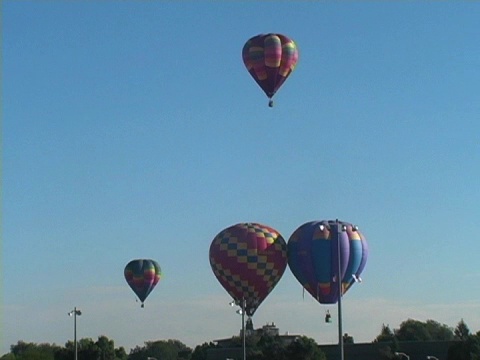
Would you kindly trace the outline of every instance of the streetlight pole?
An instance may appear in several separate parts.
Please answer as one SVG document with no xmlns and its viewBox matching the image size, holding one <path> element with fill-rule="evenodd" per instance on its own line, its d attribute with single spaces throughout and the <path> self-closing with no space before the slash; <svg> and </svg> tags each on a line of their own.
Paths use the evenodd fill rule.
<svg viewBox="0 0 480 360">
<path fill-rule="evenodd" d="M 338 330 L 339 344 L 340 360 L 344 360 L 344 345 L 342 323 L 342 301 L 343 289 L 342 282 L 343 278 L 342 273 L 342 256 L 341 237 L 341 233 L 347 231 L 347 227 L 346 223 L 340 222 L 337 218 L 333 226 L 333 221 L 329 221 L 327 225 L 321 224 L 320 229 L 322 232 L 326 226 L 329 231 L 334 233 L 332 228 L 334 225 L 336 230 L 337 252 L 337 269 L 332 269 L 334 273 L 333 278 L 333 282 L 337 281 L 338 301 Z M 355 274 L 350 274 L 355 282 L 361 282 L 361 279 Z M 358 226 L 350 224 L 352 232 L 358 231 Z M 347 241 L 347 246 L 349 245 Z"/>
<path fill-rule="evenodd" d="M 69 316 L 73 316 L 74 318 L 74 360 L 78 360 L 77 344 L 76 325 L 76 319 L 77 315 L 79 316 L 82 314 L 80 310 L 75 307 L 74 306 L 74 310 L 70 311 L 68 314 Z"/>
<path fill-rule="evenodd" d="M 246 360 L 246 341 L 245 322 L 245 306 L 246 308 L 245 300 L 246 299 L 242 298 L 242 330 L 243 338 L 242 342 L 243 350 L 243 360 Z"/>
<path fill-rule="evenodd" d="M 241 329 L 242 337 L 242 344 L 243 356 L 243 360 L 246 360 L 246 339 L 245 322 L 246 302 L 245 298 L 243 296 L 242 298 L 239 302 L 239 300 L 234 300 L 229 304 L 232 306 L 236 305 L 241 307 L 236 312 L 236 313 L 241 315 L 242 317 L 242 331 Z"/>
<path fill-rule="evenodd" d="M 340 360 L 344 360 L 344 345 L 343 340 L 342 317 L 342 285 L 341 262 L 341 255 L 340 236 L 340 232 L 344 230 L 344 225 L 340 225 L 339 221 L 340 220 L 336 219 L 337 241 L 337 250 L 338 254 L 337 261 L 338 261 L 337 274 L 338 298 L 338 332 L 339 340 L 340 356 Z"/>
</svg>

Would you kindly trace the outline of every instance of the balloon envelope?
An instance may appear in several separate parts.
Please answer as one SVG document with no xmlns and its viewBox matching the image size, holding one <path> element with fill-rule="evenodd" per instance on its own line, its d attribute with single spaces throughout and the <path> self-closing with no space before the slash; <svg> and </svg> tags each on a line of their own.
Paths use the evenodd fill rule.
<svg viewBox="0 0 480 360">
<path fill-rule="evenodd" d="M 149 259 L 136 259 L 129 262 L 124 269 L 124 275 L 128 284 L 142 303 L 142 307 L 145 300 L 160 280 L 161 274 L 161 269 L 156 261 Z"/>
<path fill-rule="evenodd" d="M 296 45 L 293 40 L 283 35 L 269 33 L 271 34 L 263 34 L 253 37 L 246 42 L 243 48 L 242 53 L 243 61 L 249 73 L 270 99 L 273 96 L 289 76 L 296 66 L 298 59 L 298 51 Z"/>
<path fill-rule="evenodd" d="M 368 255 L 368 247 L 365 239 L 358 229 L 349 223 L 333 220 L 328 221 L 314 221 L 303 224 L 292 234 L 288 241 L 288 265 L 295 277 L 310 294 L 319 302 L 323 304 L 333 304 L 337 302 L 339 297 L 339 289 L 337 280 L 339 271 L 339 258 L 340 260 L 341 288 L 342 296 L 356 282 L 360 280 L 360 275 L 365 267 Z"/>
<path fill-rule="evenodd" d="M 209 255 L 211 267 L 217 279 L 238 305 L 245 301 L 245 313 L 251 317 L 258 307 L 279 281 L 287 266 L 287 249 L 285 241 L 278 231 L 270 227 L 256 223 L 240 223 L 227 228 L 220 232 L 213 240 L 210 247 Z"/>
</svg>

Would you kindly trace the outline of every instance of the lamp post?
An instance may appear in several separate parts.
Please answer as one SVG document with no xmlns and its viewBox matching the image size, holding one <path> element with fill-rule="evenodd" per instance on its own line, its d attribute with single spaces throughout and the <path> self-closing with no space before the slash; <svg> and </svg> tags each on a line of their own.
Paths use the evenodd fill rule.
<svg viewBox="0 0 480 360">
<path fill-rule="evenodd" d="M 242 344 L 243 356 L 243 360 L 246 360 L 246 342 L 245 321 L 245 314 L 246 302 L 244 298 L 242 298 L 241 301 L 234 301 L 230 302 L 231 307 L 232 306 L 236 305 L 241 307 L 236 312 L 236 313 L 241 315 L 242 317 Z"/>
<path fill-rule="evenodd" d="M 81 315 L 82 314 L 80 310 L 75 307 L 74 306 L 74 310 L 70 311 L 68 314 L 69 316 L 73 316 L 74 318 L 74 359 L 76 360 L 78 359 L 77 346 L 76 326 L 76 317 Z"/>
<path fill-rule="evenodd" d="M 346 229 L 345 225 L 340 225 L 338 219 L 336 219 L 337 243 L 337 252 L 338 256 L 337 259 L 338 263 L 337 272 L 337 277 L 338 295 L 339 293 L 338 302 L 338 330 L 340 353 L 340 360 L 344 360 L 344 350 L 342 322 L 342 285 L 341 262 L 341 256 L 340 235 L 340 231 L 345 231 Z"/>
<path fill-rule="evenodd" d="M 340 223 L 338 219 L 336 219 L 335 223 L 337 238 L 337 267 L 335 276 L 334 281 L 338 282 L 337 283 L 338 299 L 338 332 L 339 342 L 340 360 L 344 360 L 344 345 L 342 333 L 343 333 L 342 324 L 342 290 L 341 257 L 340 232 L 346 231 L 346 226 Z M 324 229 L 324 224 L 320 225 L 320 230 L 323 231 Z"/>
<path fill-rule="evenodd" d="M 342 224 L 337 218 L 335 221 L 335 225 L 337 237 L 337 266 L 336 273 L 333 280 L 337 282 L 338 300 L 338 332 L 339 342 L 340 360 L 344 360 L 344 343 L 343 339 L 342 318 L 342 293 L 343 295 L 342 282 L 343 279 L 342 274 L 342 265 L 341 238 L 341 234 L 347 230 L 347 226 L 343 223 Z M 355 282 L 361 282 L 361 279 L 354 274 L 351 274 Z M 358 229 L 357 225 L 352 225 L 352 231 L 357 231 Z M 320 225 L 320 230 L 323 231 L 325 225 Z"/>
<path fill-rule="evenodd" d="M 246 305 L 245 300 L 243 297 L 241 303 L 241 308 L 239 311 L 241 312 L 242 320 L 242 338 L 243 356 L 243 360 L 246 360 L 246 340 L 245 321 L 245 309 Z"/>
<path fill-rule="evenodd" d="M 410 357 L 406 354 L 402 352 L 395 352 L 394 355 L 399 356 L 405 357 L 407 360 L 410 360 Z"/>
</svg>

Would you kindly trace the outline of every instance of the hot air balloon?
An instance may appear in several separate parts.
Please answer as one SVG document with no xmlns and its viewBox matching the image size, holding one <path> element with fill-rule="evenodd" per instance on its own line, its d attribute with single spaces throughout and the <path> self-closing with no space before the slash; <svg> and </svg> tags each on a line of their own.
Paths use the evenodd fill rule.
<svg viewBox="0 0 480 360">
<path fill-rule="evenodd" d="M 258 35 L 248 40 L 244 45 L 242 53 L 243 61 L 248 71 L 270 100 L 268 106 L 273 107 L 273 102 L 272 98 L 294 69 L 298 60 L 298 51 L 296 45 L 293 40 L 283 35 L 270 33 Z"/>
<path fill-rule="evenodd" d="M 360 275 L 366 264 L 368 253 L 368 247 L 365 239 L 356 226 L 349 223 L 335 220 L 327 221 L 314 221 L 303 224 L 292 234 L 288 241 L 288 265 L 295 277 L 308 292 L 319 302 L 323 304 L 335 304 L 339 299 L 338 273 L 340 268 L 341 290 L 343 296 L 355 282 L 361 281 Z"/>
<path fill-rule="evenodd" d="M 242 304 L 242 308 L 248 316 L 252 316 L 261 303 L 273 289 L 285 271 L 287 264 L 287 249 L 285 241 L 278 231 L 270 227 L 256 223 L 240 223 L 229 227 L 220 232 L 212 241 L 209 252 L 210 263 L 213 271 L 218 280 L 233 299 L 237 305 Z"/>
<path fill-rule="evenodd" d="M 159 265 L 156 261 L 149 259 L 136 259 L 129 262 L 124 269 L 124 275 L 128 284 L 137 296 L 141 302 L 141 307 L 144 308 L 144 302 L 148 296 L 160 280 L 161 276 L 161 269 Z"/>
</svg>

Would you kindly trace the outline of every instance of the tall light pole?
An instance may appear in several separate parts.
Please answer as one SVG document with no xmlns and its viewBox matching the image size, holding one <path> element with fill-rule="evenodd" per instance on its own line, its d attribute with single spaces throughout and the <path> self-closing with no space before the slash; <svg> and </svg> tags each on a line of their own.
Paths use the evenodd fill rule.
<svg viewBox="0 0 480 360">
<path fill-rule="evenodd" d="M 242 324 L 242 332 L 243 340 L 242 338 L 243 354 L 243 360 L 246 360 L 246 340 L 245 321 L 245 311 L 246 303 L 244 298 L 242 298 L 241 306 Z"/>
<path fill-rule="evenodd" d="M 232 306 L 236 305 L 241 307 L 236 312 L 236 313 L 241 315 L 242 317 L 242 344 L 243 356 L 243 360 L 246 360 L 246 337 L 245 324 L 246 300 L 242 297 L 241 301 L 235 300 L 230 303 L 231 307 Z"/>
<path fill-rule="evenodd" d="M 334 279 L 337 283 L 338 299 L 338 332 L 339 342 L 340 360 L 344 360 L 344 343 L 343 339 L 342 318 L 342 293 L 343 295 L 342 282 L 343 279 L 342 274 L 342 261 L 341 234 L 347 230 L 347 226 L 336 218 L 335 223 L 337 239 L 337 268 L 335 271 Z M 361 282 L 361 279 L 354 274 L 351 274 L 355 282 Z M 357 231 L 358 227 L 352 224 L 352 231 Z M 323 231 L 325 225 L 320 225 L 320 230 Z"/>
<path fill-rule="evenodd" d="M 76 327 L 76 317 L 81 315 L 82 314 L 80 310 L 75 307 L 74 306 L 74 310 L 70 311 L 68 314 L 69 316 L 73 316 L 74 318 L 74 360 L 78 360 L 77 344 Z"/>
<path fill-rule="evenodd" d="M 337 243 L 337 251 L 338 255 L 337 262 L 338 260 L 337 274 L 338 298 L 338 332 L 339 340 L 340 356 L 340 360 L 344 360 L 344 345 L 343 340 L 342 317 L 342 285 L 341 262 L 341 255 L 340 236 L 340 232 L 346 231 L 346 226 L 339 223 L 338 219 L 336 219 Z"/>
</svg>

